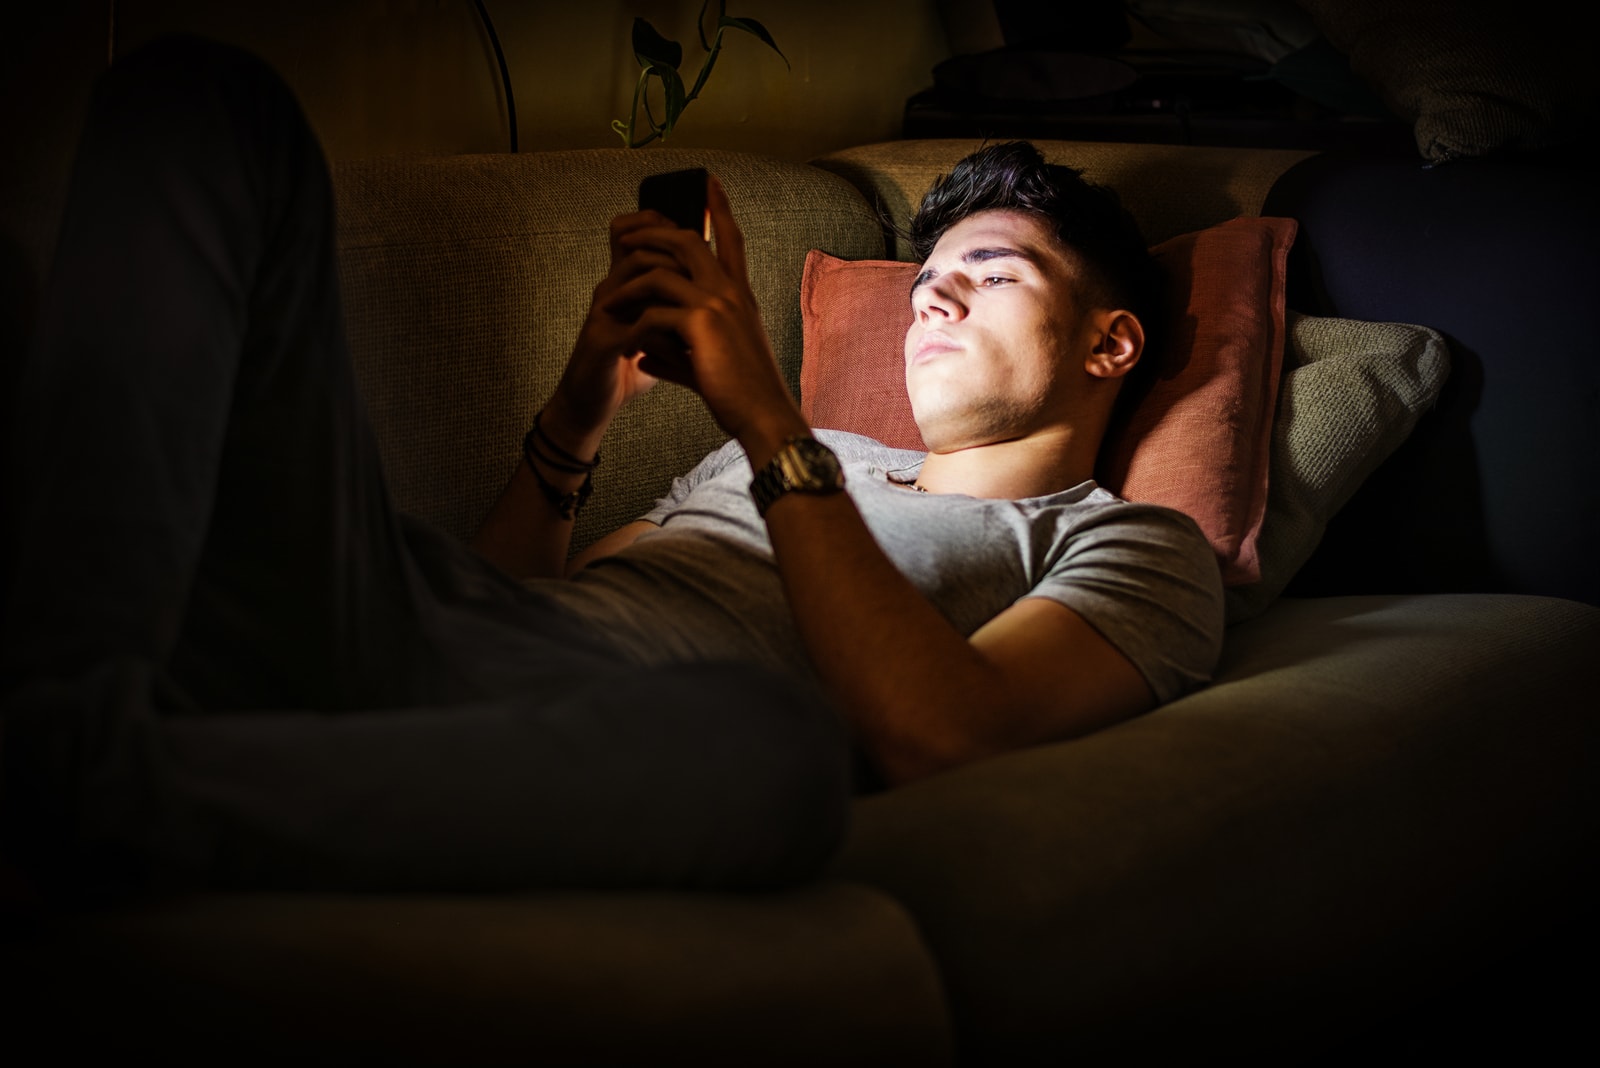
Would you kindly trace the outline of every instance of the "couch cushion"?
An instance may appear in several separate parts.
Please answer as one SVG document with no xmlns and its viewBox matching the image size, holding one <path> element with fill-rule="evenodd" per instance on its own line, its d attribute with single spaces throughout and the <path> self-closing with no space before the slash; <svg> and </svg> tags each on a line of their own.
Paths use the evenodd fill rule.
<svg viewBox="0 0 1600 1068">
<path fill-rule="evenodd" d="M 1048 162 L 1080 168 L 1087 179 L 1114 188 L 1139 225 L 1147 241 L 1156 243 L 1242 215 L 1259 215 L 1264 197 L 1276 178 L 1295 163 L 1315 154 L 1301 150 L 1034 140 Z M 878 211 L 885 231 L 888 259 L 909 260 L 914 257 L 902 229 L 932 182 L 983 143 L 973 138 L 905 140 L 853 147 L 812 160 L 813 165 L 847 178 Z"/>
<path fill-rule="evenodd" d="M 10 1049 L 49 1048 L 58 1059 L 136 1056 L 165 1063 L 457 1065 L 523 1064 L 860 1065 L 950 1063 L 950 1036 L 938 978 L 914 927 L 902 909 L 885 895 L 859 886 L 820 884 L 776 895 L 560 894 L 479 897 L 279 895 L 206 896 L 54 919 L 35 929 L 9 923 L 5 949 Z"/>
<path fill-rule="evenodd" d="M 1289 343 L 1272 432 L 1267 512 L 1260 539 L 1260 580 L 1226 590 L 1227 616 L 1230 624 L 1256 616 L 1275 600 L 1314 551 L 1328 523 L 1367 478 L 1408 436 L 1421 416 L 1435 402 L 1449 372 L 1446 342 L 1436 331 L 1409 325 L 1309 317 L 1289 312 Z"/>
<path fill-rule="evenodd" d="M 1545 920 L 1570 915 L 1575 870 L 1591 864 L 1600 742 L 1590 663 L 1600 643 L 1600 609 L 1567 601 L 1502 594 L 1282 600 L 1259 618 L 1231 630 L 1213 685 L 1161 709 L 1084 739 L 1008 754 L 871 797 L 860 804 L 837 874 L 883 888 L 907 904 L 946 978 L 962 1063 L 1140 1063 L 1207 1052 L 1243 1062 L 1317 1061 L 1318 1046 L 1491 958 Z"/>
</svg>

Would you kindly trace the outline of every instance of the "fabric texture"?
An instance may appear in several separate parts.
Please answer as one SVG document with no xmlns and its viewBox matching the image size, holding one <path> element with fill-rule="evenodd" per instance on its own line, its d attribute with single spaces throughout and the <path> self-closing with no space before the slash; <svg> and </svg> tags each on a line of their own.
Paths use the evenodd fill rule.
<svg viewBox="0 0 1600 1068">
<path fill-rule="evenodd" d="M 1503 151 L 1537 150 L 1577 142 L 1594 129 L 1596 105 L 1600 100 L 1582 35 L 1565 32 L 1557 25 L 1570 8 L 1558 13 L 1555 5 L 1510 4 L 1489 0 L 1298 0 L 1333 46 L 1348 56 L 1353 72 L 1365 81 L 1401 120 L 1411 122 L 1417 151 L 1433 163 Z"/>
<path fill-rule="evenodd" d="M 1484 940 L 1512 943 L 1526 937 L 1528 917 L 1560 900 L 1592 909 L 1592 879 L 1571 877 L 1589 866 L 1594 817 L 1593 651 L 1600 646 L 1600 609 L 1559 599 L 1484 595 L 1286 598 L 1258 619 L 1231 630 L 1215 682 L 1183 700 L 1088 738 L 1026 750 L 866 799 L 832 874 L 885 889 L 909 905 L 948 976 L 953 1015 L 982 1042 L 983 1064 L 1116 1064 L 1184 1061 L 1199 1047 L 1258 1063 L 1279 1063 L 1318 1027 L 1336 1034 L 1378 982 L 1400 1012 L 1416 1006 L 1416 968 L 1425 961 L 1443 985 L 1488 958 Z M 1345 1001 L 1354 974 L 1363 997 Z"/>
<path fill-rule="evenodd" d="M 1262 215 L 1261 205 L 1275 178 L 1294 164 L 1317 153 L 1309 150 L 1144 144 L 1135 146 L 1111 142 L 1034 140 L 1047 162 L 1078 168 L 1087 180 L 1113 188 L 1134 218 L 1147 242 L 1154 244 L 1230 218 Z M 812 160 L 812 166 L 845 177 L 878 213 L 884 236 L 883 258 L 910 261 L 914 256 L 902 228 L 934 180 L 984 143 L 977 137 L 903 140 L 851 147 Z"/>
<path fill-rule="evenodd" d="M 1079 614 L 1137 667 L 1161 702 L 1173 699 L 1206 681 L 1219 652 L 1222 623 L 1221 584 L 1207 546 L 1191 519 L 1173 510 L 1124 502 L 1090 482 L 1050 495 L 1020 500 L 985 500 L 957 494 L 923 494 L 899 484 L 915 481 L 924 453 L 890 449 L 868 438 L 822 429 L 817 436 L 835 450 L 846 469 L 846 488 L 883 552 L 960 634 L 970 635 L 1018 600 L 1033 595 L 1055 600 Z M 731 658 L 790 673 L 809 673 L 809 661 L 789 611 L 766 529 L 747 491 L 752 474 L 741 448 L 730 442 L 681 479 L 646 518 L 660 525 L 617 554 L 596 561 L 570 581 L 534 583 L 533 587 L 612 639 L 622 657 L 644 665 Z"/>
<path fill-rule="evenodd" d="M 808 253 L 800 289 L 804 344 L 799 387 L 802 411 L 810 425 L 861 433 L 893 448 L 922 451 L 926 448 L 915 421 L 905 383 L 904 340 L 912 319 L 909 290 L 920 269 L 917 263 L 883 260 L 845 260 L 814 249 Z"/>
<path fill-rule="evenodd" d="M 807 250 L 820 246 L 847 258 L 882 255 L 876 217 L 844 180 L 813 168 L 724 151 L 654 148 L 648 152 L 602 149 L 554 153 L 383 158 L 337 162 L 332 169 L 338 205 L 338 250 L 352 360 L 367 403 L 396 507 L 464 539 L 470 537 L 516 467 L 535 407 L 554 389 L 586 312 L 590 289 L 607 271 L 609 218 L 635 208 L 638 182 L 645 174 L 702 165 L 722 179 L 745 239 L 753 287 L 777 358 L 792 389 L 798 389 L 801 346 L 799 283 Z M 680 475 L 725 439 L 695 394 L 671 384 L 656 387 L 620 412 L 607 436 L 591 502 L 578 517 L 573 544 L 579 549 L 642 513 Z"/>
<path fill-rule="evenodd" d="M 1288 320 L 1290 342 L 1273 430 L 1270 490 L 1261 543 L 1261 580 L 1229 589 L 1226 596 L 1229 624 L 1257 616 L 1278 597 L 1319 543 L 1328 522 L 1376 468 L 1407 438 L 1417 421 L 1437 398 L 1449 371 L 1449 352 L 1441 334 L 1420 326 L 1305 316 L 1290 312 Z"/>
<path fill-rule="evenodd" d="M 1160 363 L 1146 394 L 1127 406 L 1130 417 L 1109 429 L 1101 456 L 1099 482 L 1125 499 L 1171 506 L 1195 518 L 1211 543 L 1228 585 L 1250 584 L 1260 577 L 1257 544 L 1266 506 L 1271 419 L 1284 343 L 1286 259 L 1297 229 L 1293 219 L 1244 217 L 1168 240 L 1151 250 L 1168 278 L 1168 341 L 1145 357 Z M 894 261 L 848 262 L 813 249 L 807 258 L 801 300 L 805 347 L 801 375 L 801 408 L 811 424 L 863 434 L 899 448 L 923 449 L 905 390 L 902 342 L 910 318 L 908 294 L 918 266 Z"/>
<path fill-rule="evenodd" d="M 1161 503 L 1193 515 L 1210 538 L 1228 586 L 1255 582 L 1260 576 L 1258 544 L 1266 506 L 1271 424 L 1284 346 L 1286 260 L 1297 229 L 1293 219 L 1240 218 L 1159 244 L 1152 252 L 1167 275 L 1167 340 L 1151 354 L 1158 362 L 1144 395 L 1124 398 L 1125 420 L 1112 425 L 1101 449 L 1099 480 L 1128 500 Z"/>
</svg>

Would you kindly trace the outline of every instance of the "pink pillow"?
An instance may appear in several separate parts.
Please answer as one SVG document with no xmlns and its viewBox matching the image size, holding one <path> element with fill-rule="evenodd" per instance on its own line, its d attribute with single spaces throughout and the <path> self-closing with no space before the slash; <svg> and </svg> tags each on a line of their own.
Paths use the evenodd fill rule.
<svg viewBox="0 0 1600 1068">
<path fill-rule="evenodd" d="M 1242 217 L 1158 244 L 1151 251 L 1168 275 L 1168 339 L 1144 358 L 1159 361 L 1151 386 L 1124 423 L 1112 427 L 1102 448 L 1098 481 L 1127 500 L 1160 503 L 1191 515 L 1211 542 L 1227 585 L 1244 585 L 1260 579 L 1258 540 L 1265 513 L 1269 443 L 1285 340 L 1285 267 L 1297 227 L 1293 219 Z M 899 448 L 924 449 L 904 387 L 903 336 L 910 323 L 909 291 L 919 265 L 889 261 L 845 261 L 813 249 L 806 260 L 801 289 L 803 335 L 802 410 L 813 426 L 856 432 Z"/>
</svg>

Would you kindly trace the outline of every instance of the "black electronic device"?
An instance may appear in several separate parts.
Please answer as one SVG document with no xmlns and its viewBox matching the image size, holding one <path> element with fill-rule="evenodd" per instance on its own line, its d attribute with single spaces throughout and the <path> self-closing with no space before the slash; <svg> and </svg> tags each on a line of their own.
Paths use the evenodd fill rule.
<svg viewBox="0 0 1600 1068">
<path fill-rule="evenodd" d="M 707 183 L 707 171 L 702 167 L 645 176 L 639 187 L 639 208 L 658 211 L 678 226 L 700 233 L 703 238 L 709 240 L 709 218 L 706 205 Z"/>
</svg>

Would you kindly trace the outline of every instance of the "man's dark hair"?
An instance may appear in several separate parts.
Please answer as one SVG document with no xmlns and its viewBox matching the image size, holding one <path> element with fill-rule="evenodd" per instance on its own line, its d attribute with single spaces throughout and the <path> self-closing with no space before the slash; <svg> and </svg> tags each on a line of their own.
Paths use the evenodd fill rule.
<svg viewBox="0 0 1600 1068">
<path fill-rule="evenodd" d="M 943 234 L 970 215 L 989 210 L 1015 210 L 1040 216 L 1048 220 L 1062 244 L 1083 268 L 1088 289 L 1081 297 L 1105 306 L 1130 310 L 1143 322 L 1148 336 L 1158 330 L 1162 276 L 1138 227 L 1113 190 L 1085 180 L 1078 169 L 1046 163 L 1042 154 L 1031 142 L 1015 141 L 986 146 L 966 157 L 933 183 L 910 222 L 908 237 L 918 261 L 924 263 Z"/>
</svg>

